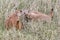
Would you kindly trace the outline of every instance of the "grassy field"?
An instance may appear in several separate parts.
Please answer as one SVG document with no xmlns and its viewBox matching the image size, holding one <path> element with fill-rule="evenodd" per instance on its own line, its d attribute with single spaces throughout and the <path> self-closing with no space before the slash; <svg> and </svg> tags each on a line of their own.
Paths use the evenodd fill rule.
<svg viewBox="0 0 60 40">
<path fill-rule="evenodd" d="M 0 0 L 0 19 L 1 17 L 0 22 L 0 40 L 60 40 L 60 0 Z M 47 23 L 42 24 L 44 23 L 40 21 L 37 21 L 25 22 L 25 20 L 23 21 L 24 25 L 24 29 L 20 30 L 22 31 L 17 30 L 16 32 L 15 28 L 10 29 L 9 31 L 5 30 L 5 25 L 4 24 L 6 17 L 7 19 L 9 14 L 10 16 L 12 11 L 13 12 L 15 9 L 16 8 L 22 10 L 28 9 L 26 10 L 32 10 L 39 11 L 48 15 L 48 14 L 50 11 L 52 7 L 54 9 L 53 14 L 54 12 L 54 16 L 52 21 L 51 24 Z"/>
</svg>

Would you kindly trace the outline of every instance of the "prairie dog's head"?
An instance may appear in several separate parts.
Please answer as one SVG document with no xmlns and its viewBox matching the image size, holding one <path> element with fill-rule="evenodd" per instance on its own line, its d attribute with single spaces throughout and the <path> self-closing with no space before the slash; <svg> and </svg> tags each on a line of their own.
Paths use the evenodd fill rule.
<svg viewBox="0 0 60 40">
<path fill-rule="evenodd" d="M 15 12 L 17 16 L 21 16 L 22 14 L 22 10 L 16 10 Z"/>
</svg>

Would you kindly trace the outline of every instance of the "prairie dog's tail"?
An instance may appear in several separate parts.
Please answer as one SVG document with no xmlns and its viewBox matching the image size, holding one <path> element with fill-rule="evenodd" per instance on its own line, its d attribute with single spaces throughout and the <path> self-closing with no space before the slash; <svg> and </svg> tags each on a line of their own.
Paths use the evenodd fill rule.
<svg viewBox="0 0 60 40">
<path fill-rule="evenodd" d="M 50 17 L 53 18 L 53 8 L 52 8 L 50 13 Z"/>
</svg>

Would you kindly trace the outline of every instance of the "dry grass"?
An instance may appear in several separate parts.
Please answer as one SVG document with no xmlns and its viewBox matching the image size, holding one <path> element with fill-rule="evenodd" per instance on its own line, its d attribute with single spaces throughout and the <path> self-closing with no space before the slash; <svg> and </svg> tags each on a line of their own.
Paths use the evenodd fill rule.
<svg viewBox="0 0 60 40">
<path fill-rule="evenodd" d="M 60 40 L 60 13 L 59 15 L 60 11 L 60 5 L 59 7 L 60 3 L 60 0 L 0 0 L 0 19 L 1 17 L 0 22 L 0 40 Z M 5 19 L 9 17 L 7 16 L 12 14 L 10 13 L 13 12 L 15 9 L 16 8 L 24 10 L 25 9 L 29 10 L 33 10 L 40 11 L 47 14 L 51 11 L 50 10 L 53 6 L 54 12 L 54 16 L 52 21 L 51 24 L 40 22 L 42 21 L 30 21 L 32 22 L 28 21 L 30 22 L 24 22 L 26 21 L 22 19 L 22 20 L 24 24 L 24 29 L 20 30 L 22 31 L 16 30 L 14 28 L 9 30 L 10 31 L 5 30 L 4 23 Z"/>
</svg>

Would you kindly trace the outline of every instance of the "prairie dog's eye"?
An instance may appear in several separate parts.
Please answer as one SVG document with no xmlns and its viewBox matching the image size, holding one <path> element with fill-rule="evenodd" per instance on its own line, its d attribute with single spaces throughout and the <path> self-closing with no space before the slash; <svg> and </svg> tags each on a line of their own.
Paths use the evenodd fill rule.
<svg viewBox="0 0 60 40">
<path fill-rule="evenodd" d="M 22 12 L 22 10 L 19 11 Z"/>
</svg>

